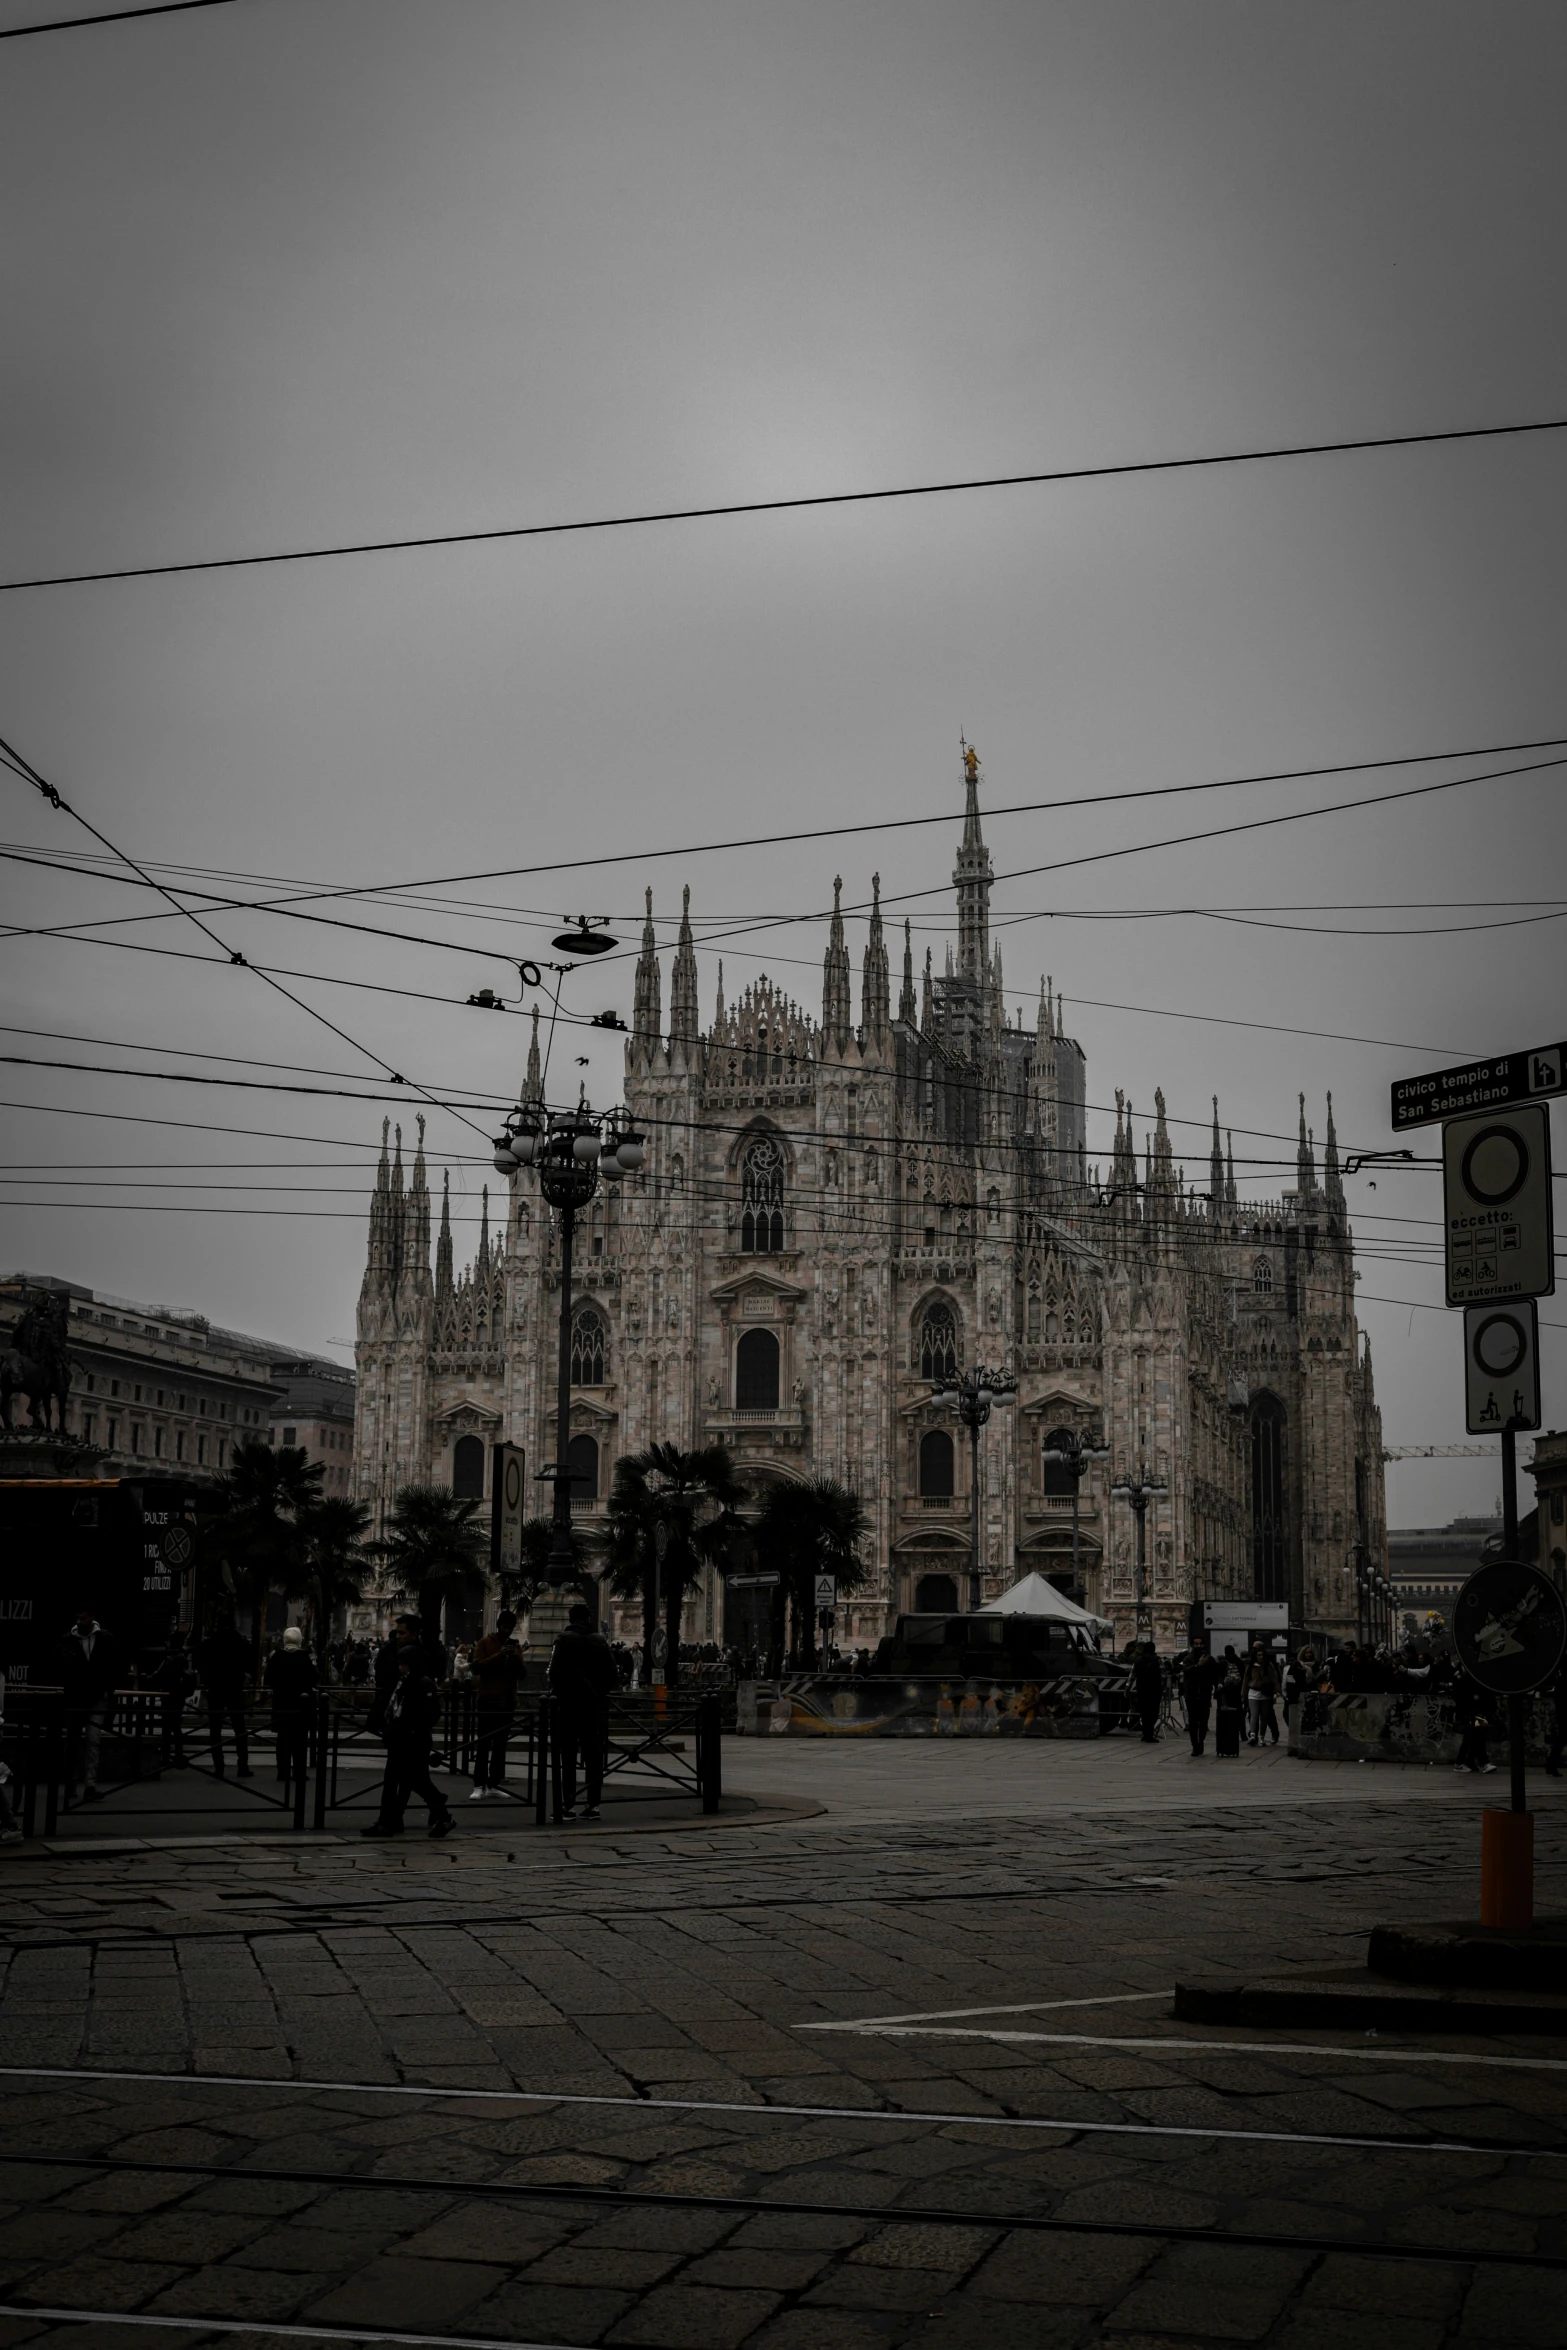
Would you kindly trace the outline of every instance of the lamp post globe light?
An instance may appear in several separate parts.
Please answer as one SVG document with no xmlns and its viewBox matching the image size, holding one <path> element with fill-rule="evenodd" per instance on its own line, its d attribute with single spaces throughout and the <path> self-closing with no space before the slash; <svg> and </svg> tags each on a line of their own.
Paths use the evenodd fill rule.
<svg viewBox="0 0 1567 2350">
<path fill-rule="evenodd" d="M 584 1099 L 574 1110 L 544 1114 L 528 1105 L 511 1116 L 503 1133 L 495 1138 L 494 1163 L 497 1171 L 508 1176 L 521 1167 L 535 1169 L 545 1201 L 555 1211 L 561 1246 L 561 1297 L 558 1330 L 556 1460 L 543 1474 L 552 1477 L 554 1486 L 552 1543 L 545 1578 L 555 1590 L 573 1578 L 570 1495 L 572 1480 L 568 1462 L 571 1360 L 573 1242 L 576 1219 L 597 1194 L 602 1179 L 619 1180 L 641 1168 L 645 1159 L 645 1137 L 614 1119 L 595 1119 Z"/>
<path fill-rule="evenodd" d="M 1136 1555 L 1134 1593 L 1135 1607 L 1135 1635 L 1138 1640 L 1152 1636 L 1152 1623 L 1146 1588 L 1146 1517 L 1149 1500 L 1166 1494 L 1169 1489 L 1164 1481 L 1149 1478 L 1145 1467 L 1140 1466 L 1136 1476 L 1116 1481 L 1111 1487 L 1112 1494 L 1128 1500 L 1136 1518 Z"/>
<path fill-rule="evenodd" d="M 994 1404 L 1016 1400 L 1016 1380 L 1004 1370 L 991 1371 L 979 1363 L 961 1374 L 933 1382 L 931 1402 L 954 1410 L 971 1435 L 971 1548 L 969 1582 L 969 1611 L 977 1611 L 981 1604 L 981 1543 L 979 1466 L 979 1430 L 988 1422 Z"/>
<path fill-rule="evenodd" d="M 1045 1461 L 1061 1465 L 1072 1480 L 1072 1573 L 1075 1599 L 1081 1586 L 1080 1569 L 1080 1502 L 1081 1484 L 1093 1461 L 1109 1457 L 1109 1447 L 1104 1443 L 1102 1434 L 1060 1427 L 1051 1431 L 1041 1457 Z"/>
</svg>

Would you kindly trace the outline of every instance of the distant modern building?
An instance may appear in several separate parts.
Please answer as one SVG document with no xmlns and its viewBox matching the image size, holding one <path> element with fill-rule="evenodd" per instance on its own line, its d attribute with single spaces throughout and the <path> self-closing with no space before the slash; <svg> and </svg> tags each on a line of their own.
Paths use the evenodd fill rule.
<svg viewBox="0 0 1567 2350">
<path fill-rule="evenodd" d="M 72 1381 L 67 1433 L 97 1450 L 104 1475 L 136 1474 L 154 1467 L 202 1481 L 225 1473 L 235 1444 L 269 1440 L 283 1405 L 295 1410 L 302 1441 L 329 1464 L 325 1491 L 347 1492 L 352 1450 L 354 1374 L 341 1366 L 299 1355 L 272 1341 L 216 1326 L 199 1313 L 129 1300 L 48 1274 L 15 1273 L 0 1278 L 0 1345 L 7 1344 L 32 1295 L 43 1293 L 68 1297 Z M 16 1398 L 11 1409 L 15 1427 L 28 1426 L 27 1404 Z"/>
<path fill-rule="evenodd" d="M 1395 1593 L 1395 1609 L 1400 1625 L 1407 1614 L 1419 1619 L 1433 1611 L 1450 1621 L 1453 1602 L 1464 1581 L 1479 1567 L 1487 1540 L 1501 1536 L 1503 1520 L 1495 1516 L 1458 1517 L 1442 1528 L 1388 1531 L 1388 1574 Z"/>
</svg>

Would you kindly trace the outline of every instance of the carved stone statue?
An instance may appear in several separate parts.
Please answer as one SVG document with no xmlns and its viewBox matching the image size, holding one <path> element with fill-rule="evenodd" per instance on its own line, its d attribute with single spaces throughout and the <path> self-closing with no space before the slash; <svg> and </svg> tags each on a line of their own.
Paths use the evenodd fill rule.
<svg viewBox="0 0 1567 2350">
<path fill-rule="evenodd" d="M 10 1344 L 0 1356 L 0 1426 L 11 1429 L 11 1398 L 18 1392 L 28 1396 L 30 1425 L 37 1431 L 65 1433 L 71 1369 L 68 1342 L 68 1299 L 62 1294 L 41 1293 L 31 1297 L 15 1328 Z"/>
</svg>

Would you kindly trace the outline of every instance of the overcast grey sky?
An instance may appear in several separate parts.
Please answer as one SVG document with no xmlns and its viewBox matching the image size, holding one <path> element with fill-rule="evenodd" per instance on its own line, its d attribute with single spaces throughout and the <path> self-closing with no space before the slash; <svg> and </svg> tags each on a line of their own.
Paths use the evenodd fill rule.
<svg viewBox="0 0 1567 2350">
<path fill-rule="evenodd" d="M 461 0 L 238 0 L 238 5 L 0 44 L 6 352 L 0 458 L 0 577 L 894 483 L 1567 415 L 1567 159 L 1559 130 L 1567 24 L 1560 6 L 936 5 Z M 0 732 L 136 856 L 313 883 L 392 881 L 957 807 L 959 729 L 978 744 L 991 804 L 1517 741 L 1566 731 L 1567 434 L 0 596 Z M 1105 1149 L 1116 1087 L 1201 1122 L 1216 1091 L 1255 1196 L 1287 1182 L 1299 1090 L 1319 1136 L 1329 1087 L 1348 1146 L 1385 1147 L 1392 1076 L 1567 1032 L 1562 921 L 1467 928 L 1564 907 L 1564 769 L 998 887 L 1007 980 L 1021 1005 L 1051 970 L 1088 1056 L 1094 1148 Z M 3 1262 L 189 1306 L 302 1346 L 348 1351 L 378 1110 L 299 1097 L 9 1068 Z M 649 880 L 666 940 L 687 880 L 704 930 L 788 918 L 701 952 L 704 998 L 768 969 L 814 1010 L 834 872 L 849 903 L 912 891 L 918 950 L 946 936 L 954 827 L 474 885 L 455 893 L 526 918 L 403 912 L 403 925 L 470 943 L 462 957 L 249 914 L 216 924 L 248 956 L 320 975 L 298 990 L 372 1051 L 438 1089 L 515 1090 L 527 1031 L 461 1003 L 571 911 L 632 921 Z M 126 1055 L 9 1034 L 0 1050 L 170 1068 L 172 1048 L 373 1075 L 373 1064 L 237 968 L 14 935 L 0 944 L 9 1022 L 137 1048 Z M 1440 1302 L 1438 1178 L 1423 1171 L 1350 1183 L 1388 1441 L 1462 1441 L 1461 1346 Z M 1423 770 L 988 823 L 998 872 L 1428 779 Z M 147 911 L 131 889 L 9 862 L 2 911 L 23 926 Z M 1489 1461 L 1390 1470 L 1392 1522 L 1428 1523 L 1495 1497 Z M 93 845 L 16 781 L 2 838 L 53 853 Z M 476 1137 L 437 1115 L 429 1148 L 476 1215 Z M 325 1148 L 84 1117 L 86 1109 L 334 1138 Z M 1567 1411 L 1567 1303 L 1547 1307 L 1547 1421 Z M 628 964 L 574 980 L 569 1005 L 629 1009 Z M 1410 909 L 1273 913 L 1306 935 L 1169 909 Z M 137 944 L 213 951 L 173 918 L 135 926 Z M 595 1038 L 589 1092 L 616 1098 L 619 1050 Z M 0 0 L 0 28 L 55 16 L 64 0 Z M 329 985 L 333 977 L 426 989 L 454 1006 Z M 290 1191 L 127 1189 L 194 1178 Z"/>
</svg>

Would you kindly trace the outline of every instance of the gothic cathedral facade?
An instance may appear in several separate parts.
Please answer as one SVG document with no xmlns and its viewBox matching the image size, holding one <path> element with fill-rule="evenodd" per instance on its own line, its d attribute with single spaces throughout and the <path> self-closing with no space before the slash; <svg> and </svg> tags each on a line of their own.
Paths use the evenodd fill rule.
<svg viewBox="0 0 1567 2350">
<path fill-rule="evenodd" d="M 597 1198 L 579 1223 L 574 1277 L 570 1459 L 577 1478 L 572 1510 L 591 1537 L 619 1456 L 652 1443 L 727 1443 L 747 1486 L 826 1473 L 854 1487 L 867 1511 L 869 1582 L 840 1619 L 840 1640 L 871 1644 L 899 1611 L 968 1604 L 972 1462 L 966 1432 L 930 1400 L 933 1380 L 978 1363 L 1016 1376 L 1016 1401 L 996 1409 L 978 1447 L 981 1588 L 988 1599 L 1033 1569 L 1055 1579 L 1130 1637 L 1141 1607 L 1164 1650 L 1184 1644 L 1191 1600 L 1287 1600 L 1292 1627 L 1354 1632 L 1357 1562 L 1386 1573 L 1382 1447 L 1369 1350 L 1357 1329 L 1352 1244 L 1329 1100 L 1321 1176 L 1301 1101 L 1295 1187 L 1266 1202 L 1239 1199 L 1215 1104 L 1204 1191 L 1189 1185 L 1173 1154 L 1162 1092 L 1140 1161 L 1122 1096 L 1109 1168 L 1087 1163 L 1085 1059 L 1047 982 L 1032 1024 L 1009 1024 L 989 917 L 992 872 L 980 825 L 977 760 L 966 754 L 966 818 L 955 871 L 957 950 L 917 979 L 907 924 L 896 1009 L 878 895 L 873 901 L 855 1020 L 850 963 L 836 885 L 819 1024 L 764 975 L 701 1022 L 688 892 L 671 973 L 667 1031 L 649 894 L 626 1057 L 625 1103 L 648 1148 L 643 1170 Z M 410 1176 L 383 1139 L 358 1316 L 355 1482 L 380 1524 L 399 1485 L 435 1481 L 484 1499 L 496 1443 L 521 1446 L 530 1476 L 553 1459 L 560 1258 L 535 1174 L 520 1170 L 472 1265 L 457 1275 L 445 1198 L 434 1252 L 422 1123 Z M 687 1637 L 734 1637 L 737 1613 L 715 1576 L 689 1603 Z M 1090 1432 L 1107 1447 L 1075 1495 L 1049 1440 L 1058 1429 Z M 1111 1487 L 1137 1479 L 1166 1489 L 1148 1500 L 1141 1569 L 1133 1509 Z M 521 1098 L 542 1102 L 536 1026 Z"/>
</svg>

